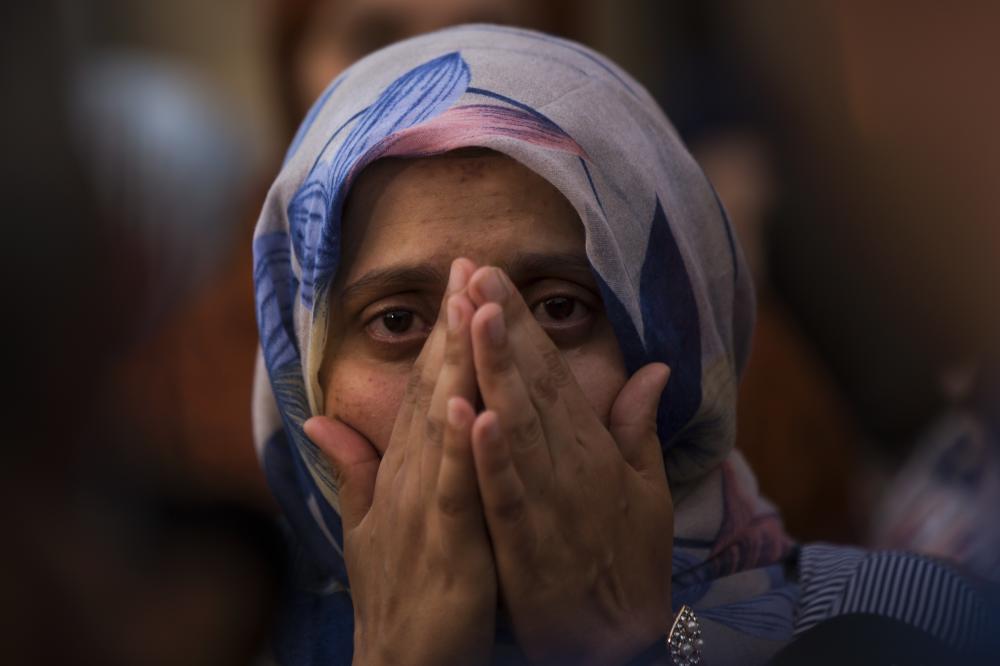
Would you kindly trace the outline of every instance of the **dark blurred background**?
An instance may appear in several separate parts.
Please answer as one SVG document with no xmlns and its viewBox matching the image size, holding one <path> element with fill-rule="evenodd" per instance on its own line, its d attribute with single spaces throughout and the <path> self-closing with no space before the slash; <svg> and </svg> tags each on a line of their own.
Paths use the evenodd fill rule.
<svg viewBox="0 0 1000 666">
<path fill-rule="evenodd" d="M 34 627 L 38 617 L 66 617 L 58 626 L 104 627 L 84 650 L 70 637 L 43 645 L 97 655 L 92 663 L 140 663 L 127 651 L 112 658 L 94 648 L 127 616 L 141 638 L 169 609 L 212 608 L 197 624 L 234 645 L 232 654 L 182 658 L 183 640 L 160 663 L 238 663 L 257 646 L 280 579 L 280 539 L 270 524 L 274 509 L 254 455 L 249 405 L 256 346 L 249 243 L 257 213 L 298 120 L 331 78 L 360 56 L 400 38 L 460 22 L 486 21 L 533 27 L 580 40 L 617 60 L 657 97 L 718 189 L 734 221 L 757 282 L 760 306 L 754 350 L 741 390 L 739 444 L 795 537 L 910 548 L 955 559 L 975 575 L 1000 580 L 1000 527 L 989 512 L 1000 505 L 1000 310 L 997 306 L 1000 216 L 1000 89 L 995 84 L 1000 4 L 910 3 L 670 0 L 251 0 L 47 1 L 3 8 L 3 194 L 7 245 L 5 362 L 14 371 L 4 412 L 9 444 L 4 509 L 17 530 L 3 566 L 8 627 Z M 15 631 L 30 651 L 38 630 Z"/>
</svg>

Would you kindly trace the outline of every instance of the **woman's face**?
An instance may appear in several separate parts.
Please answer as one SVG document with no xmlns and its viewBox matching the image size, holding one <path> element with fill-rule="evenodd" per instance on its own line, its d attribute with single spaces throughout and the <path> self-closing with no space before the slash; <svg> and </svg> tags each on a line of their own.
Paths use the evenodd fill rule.
<svg viewBox="0 0 1000 666">
<path fill-rule="evenodd" d="M 478 265 L 496 265 L 508 273 L 539 322 L 560 349 L 597 414 L 606 422 L 615 398 L 627 379 L 622 358 L 585 255 L 584 230 L 573 208 L 551 184 L 509 157 L 490 152 L 467 152 L 426 159 L 379 161 L 365 169 L 353 187 L 343 216 L 341 265 L 331 290 L 328 340 L 320 375 L 325 397 L 325 412 L 359 431 L 383 453 L 386 449 L 411 368 L 437 318 L 452 260 L 464 256 Z"/>
</svg>

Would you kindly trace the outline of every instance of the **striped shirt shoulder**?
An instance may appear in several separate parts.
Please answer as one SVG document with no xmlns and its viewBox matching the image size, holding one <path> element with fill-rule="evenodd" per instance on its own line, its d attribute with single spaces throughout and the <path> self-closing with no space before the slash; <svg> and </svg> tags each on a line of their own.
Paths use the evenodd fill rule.
<svg viewBox="0 0 1000 666">
<path fill-rule="evenodd" d="M 898 551 L 869 551 L 853 547 L 814 544 L 801 547 L 798 565 L 798 580 L 801 594 L 794 631 L 797 635 L 832 617 L 854 613 L 874 614 L 904 622 L 958 649 L 964 649 L 986 633 L 988 622 L 987 608 L 981 597 L 965 578 L 945 563 L 920 554 Z"/>
</svg>

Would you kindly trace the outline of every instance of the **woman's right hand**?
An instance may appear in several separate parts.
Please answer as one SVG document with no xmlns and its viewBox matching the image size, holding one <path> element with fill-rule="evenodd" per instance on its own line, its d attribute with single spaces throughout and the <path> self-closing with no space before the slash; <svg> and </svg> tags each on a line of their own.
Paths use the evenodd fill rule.
<svg viewBox="0 0 1000 666">
<path fill-rule="evenodd" d="M 362 435 L 341 422 L 324 416 L 314 417 L 304 424 L 308 436 L 329 457 L 339 481 L 339 498 L 344 537 L 344 553 L 355 611 L 354 664 L 453 664 L 488 663 L 494 637 L 497 590 L 495 567 L 481 507 L 471 446 L 471 428 L 475 417 L 473 406 L 477 390 L 469 326 L 475 309 L 465 290 L 475 266 L 467 260 L 454 261 L 441 313 L 416 363 L 384 457 L 380 462 L 377 451 Z"/>
<path fill-rule="evenodd" d="M 477 380 L 486 409 L 473 425 L 473 451 L 501 589 L 518 643 L 533 664 L 624 664 L 662 637 L 670 622 L 673 518 L 672 501 L 656 428 L 657 409 L 670 372 L 663 363 L 651 363 L 637 371 L 621 388 L 605 421 L 596 413 L 560 350 L 541 326 L 509 277 L 499 268 L 483 267 L 470 279 L 471 298 L 478 306 L 471 328 Z"/>
</svg>

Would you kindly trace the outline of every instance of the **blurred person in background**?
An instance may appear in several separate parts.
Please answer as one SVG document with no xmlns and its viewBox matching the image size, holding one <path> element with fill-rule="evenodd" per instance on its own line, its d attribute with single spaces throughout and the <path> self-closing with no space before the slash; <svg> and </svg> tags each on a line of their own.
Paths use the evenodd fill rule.
<svg viewBox="0 0 1000 666">
<path fill-rule="evenodd" d="M 126 203 L 142 199 L 132 172 L 156 170 L 124 145 L 94 141 L 93 124 L 129 126 L 104 106 L 81 121 L 79 89 L 94 84 L 86 50 L 71 36 L 66 3 L 5 3 L 0 18 L 4 104 L 0 117 L 4 149 L 0 167 L 7 255 L 2 265 L 7 329 L 2 345 L 8 388 L 3 401 L 4 463 L 0 468 L 0 510 L 6 530 L 0 557 L 0 634 L 6 663 L 112 665 L 244 665 L 255 659 L 272 614 L 283 571 L 284 551 L 270 519 L 233 502 L 195 492 L 150 453 L 157 448 L 133 424 L 129 410 L 111 397 L 110 378 L 121 353 L 140 338 L 162 296 L 149 288 L 162 266 L 149 256 L 147 220 Z M 109 204 L 104 197 L 110 179 L 95 164 L 108 164 L 92 152 L 117 153 L 122 201 Z M 130 136 L 137 143 L 156 140 L 144 130 Z M 192 183 L 191 198 L 204 194 L 199 183 Z M 156 178 L 142 183 L 155 189 Z"/>
<path fill-rule="evenodd" d="M 995 515 L 1000 503 L 1000 369 L 976 366 L 955 367 L 942 381 L 942 390 L 947 397 L 948 406 L 926 429 L 903 464 L 887 486 L 876 509 L 871 527 L 872 545 L 882 548 L 908 549 L 960 562 L 971 572 L 993 582 L 1000 588 L 1000 523 Z"/>
<path fill-rule="evenodd" d="M 914 549 L 953 558 L 984 576 L 995 569 L 984 554 L 996 552 L 996 530 L 982 521 L 992 507 L 992 480 L 998 472 L 988 433 L 993 406 L 980 397 L 997 362 L 1000 325 L 991 295 L 1000 248 L 997 230 L 999 143 L 992 123 L 1000 107 L 1000 96 L 978 85 L 999 53 L 987 26 L 996 21 L 996 10 L 984 5 L 957 16 L 929 3 L 916 3 L 903 12 L 855 3 L 778 4 L 770 13 L 711 2 L 673 2 L 665 14 L 683 27 L 667 53 L 675 63 L 661 96 L 696 156 L 714 181 L 745 245 L 761 298 L 754 349 L 741 390 L 739 445 L 758 469 L 763 490 L 781 506 L 799 534 Z M 964 473 L 973 466 L 983 470 L 973 478 Z M 982 377 L 956 383 L 953 376 Z"/>
<path fill-rule="evenodd" d="M 864 532 L 875 546 L 909 548 L 952 559 L 977 574 L 995 578 L 996 528 L 994 482 L 1000 474 L 995 447 L 995 375 L 1000 355 L 1000 308 L 996 308 L 996 268 L 1000 255 L 1000 181 L 1000 137 L 994 122 L 1000 111 L 1000 93 L 986 85 L 1000 50 L 990 27 L 1000 19 L 997 5 L 979 3 L 954 13 L 932 2 L 911 3 L 904 11 L 870 3 L 781 3 L 766 15 L 739 5 L 725 15 L 725 35 L 771 98 L 781 123 L 779 133 L 787 193 L 786 213 L 775 220 L 770 247 L 773 282 L 827 362 L 849 402 L 862 434 L 852 493 L 873 518 Z"/>
<path fill-rule="evenodd" d="M 564 0 L 294 0 L 272 2 L 270 20 L 274 27 L 275 79 L 289 139 L 308 111 L 334 78 L 356 60 L 390 43 L 452 25 L 479 22 L 530 27 L 561 35 L 577 35 L 582 9 Z"/>
<path fill-rule="evenodd" d="M 219 261 L 239 239 L 239 217 L 251 173 L 245 132 L 229 119 L 232 112 L 195 73 L 165 57 L 133 49 L 96 49 L 80 65 L 72 92 L 76 116 L 74 125 L 99 204 L 126 224 L 144 266 L 143 330 L 138 335 L 148 335 L 212 276 Z"/>
<path fill-rule="evenodd" d="M 671 17 L 677 37 L 668 54 L 670 64 L 660 97 L 694 155 L 711 180 L 730 215 L 753 274 L 758 303 L 752 351 L 740 388 L 737 445 L 756 471 L 763 494 L 780 506 L 787 528 L 799 538 L 858 543 L 863 538 L 867 519 L 863 505 L 854 498 L 853 472 L 858 464 L 859 426 L 841 388 L 823 356 L 801 326 L 796 313 L 772 282 L 770 248 L 776 223 L 787 214 L 788 187 L 777 129 L 780 125 L 776 107 L 725 32 L 726 6 L 716 2 L 674 3 Z"/>
</svg>

